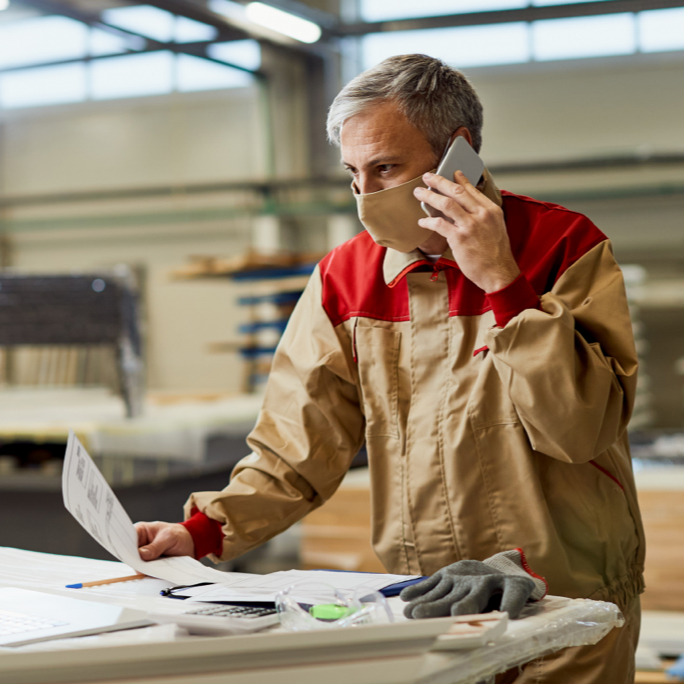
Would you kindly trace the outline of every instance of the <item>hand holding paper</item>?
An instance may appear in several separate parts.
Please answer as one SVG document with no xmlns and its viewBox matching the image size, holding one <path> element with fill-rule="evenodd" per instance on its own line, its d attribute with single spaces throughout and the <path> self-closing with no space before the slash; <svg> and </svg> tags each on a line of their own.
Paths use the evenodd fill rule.
<svg viewBox="0 0 684 684">
<path fill-rule="evenodd" d="M 65 506 L 84 528 L 106 549 L 117 558 L 139 572 L 177 584 L 186 585 L 202 582 L 216 582 L 229 585 L 243 576 L 239 573 L 226 573 L 206 567 L 190 556 L 167 557 L 147 562 L 141 559 L 138 550 L 138 535 L 131 520 L 91 458 L 74 433 L 70 431 L 65 457 L 62 480 L 63 498 Z"/>
<path fill-rule="evenodd" d="M 139 522 L 134 525 L 138 536 L 139 555 L 144 560 L 151 560 L 163 556 L 195 556 L 194 542 L 190 533 L 185 527 L 177 523 L 172 523 L 158 521 L 154 522 Z"/>
</svg>

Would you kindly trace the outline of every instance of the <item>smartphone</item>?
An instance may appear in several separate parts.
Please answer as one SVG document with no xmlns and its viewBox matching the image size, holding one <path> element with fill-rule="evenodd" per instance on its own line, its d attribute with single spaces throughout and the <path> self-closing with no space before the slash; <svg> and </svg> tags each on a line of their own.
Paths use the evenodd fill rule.
<svg viewBox="0 0 684 684">
<path fill-rule="evenodd" d="M 460 170 L 473 185 L 477 185 L 482 177 L 485 167 L 484 163 L 479 156 L 464 137 L 457 136 L 444 155 L 435 173 L 454 183 L 454 172 Z M 438 216 L 442 214 L 425 202 L 421 202 L 422 209 L 429 216 Z M 432 192 L 438 192 L 432 188 Z"/>
</svg>

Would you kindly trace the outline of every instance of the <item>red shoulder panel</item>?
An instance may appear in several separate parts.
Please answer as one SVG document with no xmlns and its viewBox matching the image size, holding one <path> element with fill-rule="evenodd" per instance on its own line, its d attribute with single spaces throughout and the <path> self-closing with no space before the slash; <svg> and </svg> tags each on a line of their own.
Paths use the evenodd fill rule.
<svg viewBox="0 0 684 684">
<path fill-rule="evenodd" d="M 608 238 L 587 218 L 561 206 L 502 191 L 504 215 L 514 257 L 537 295 L 550 291 L 560 276 L 574 263 L 595 246 Z M 334 327 L 354 316 L 390 321 L 405 321 L 410 319 L 407 282 L 404 276 L 391 288 L 384 283 L 383 262 L 386 250 L 375 243 L 367 232 L 363 232 L 333 250 L 320 263 L 323 293 L 323 306 Z M 449 316 L 470 316 L 483 314 L 491 308 L 485 293 L 465 277 L 455 264 L 445 263 L 443 267 L 449 288 Z"/>
<path fill-rule="evenodd" d="M 551 290 L 559 277 L 575 262 L 596 245 L 605 240 L 606 236 L 586 217 L 561 206 L 502 191 L 503 209 L 514 258 L 538 297 Z M 492 307 L 484 292 L 463 276 L 459 269 L 445 269 L 449 290 L 449 316 L 464 316 L 481 315 Z"/>
<path fill-rule="evenodd" d="M 386 249 L 376 244 L 365 230 L 333 250 L 320 262 L 319 266 L 322 282 L 322 292 L 323 306 L 333 325 L 336 326 L 350 318 L 358 316 L 387 321 L 404 321 L 409 320 L 408 288 L 405 279 L 392 288 L 386 285 L 383 275 L 383 262 Z"/>
<path fill-rule="evenodd" d="M 595 246 L 608 238 L 586 217 L 558 205 L 507 192 L 502 190 L 504 214 L 513 253 L 520 269 L 525 275 L 537 294 L 541 295 L 551 290 L 558 279 L 569 267 Z"/>
</svg>

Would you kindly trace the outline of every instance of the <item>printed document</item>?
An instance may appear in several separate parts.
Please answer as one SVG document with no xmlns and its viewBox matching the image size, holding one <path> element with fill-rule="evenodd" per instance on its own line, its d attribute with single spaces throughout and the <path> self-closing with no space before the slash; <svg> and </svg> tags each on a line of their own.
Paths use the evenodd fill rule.
<svg viewBox="0 0 684 684">
<path fill-rule="evenodd" d="M 206 567 L 196 560 L 187 556 L 169 557 L 144 562 L 138 554 L 137 534 L 132 521 L 93 461 L 74 433 L 70 431 L 66 452 L 62 478 L 63 499 L 65 506 L 90 535 L 114 556 L 138 572 L 180 585 L 187 585 L 202 582 L 219 582 L 226 584 L 253 576 L 242 573 L 227 573 Z"/>
</svg>

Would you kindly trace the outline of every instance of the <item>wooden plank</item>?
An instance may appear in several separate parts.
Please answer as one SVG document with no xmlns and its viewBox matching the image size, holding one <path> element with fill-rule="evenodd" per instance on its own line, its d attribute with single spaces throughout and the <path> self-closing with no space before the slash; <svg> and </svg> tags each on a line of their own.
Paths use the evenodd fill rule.
<svg viewBox="0 0 684 684">
<path fill-rule="evenodd" d="M 642 597 L 642 609 L 650 610 L 684 611 L 684 493 L 680 491 L 648 491 L 638 491 L 639 500 L 646 536 L 646 569 L 645 574 L 646 590 Z"/>
<path fill-rule="evenodd" d="M 371 514 L 370 491 L 368 486 L 349 487 L 344 485 L 324 505 L 307 516 L 303 521 L 300 551 L 303 569 L 325 568 L 371 572 L 387 572 L 371 547 Z"/>
<path fill-rule="evenodd" d="M 635 684 L 665 684 L 674 681 L 666 677 L 665 672 L 636 671 Z"/>
</svg>

